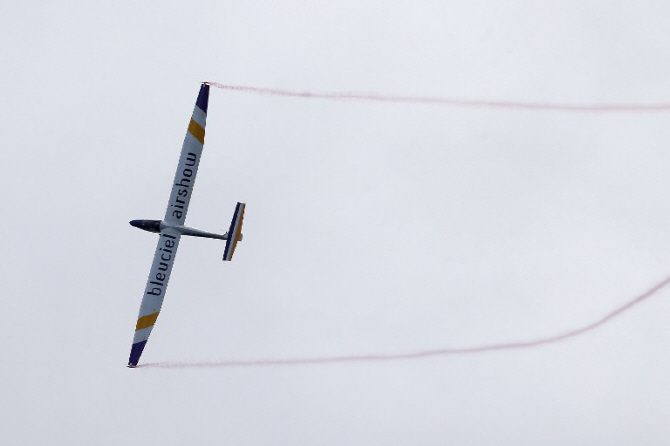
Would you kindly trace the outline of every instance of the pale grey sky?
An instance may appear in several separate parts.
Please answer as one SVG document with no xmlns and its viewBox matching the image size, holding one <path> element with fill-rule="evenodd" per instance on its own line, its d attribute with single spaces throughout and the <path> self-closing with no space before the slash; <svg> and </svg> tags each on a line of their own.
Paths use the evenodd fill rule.
<svg viewBox="0 0 670 446">
<path fill-rule="evenodd" d="M 663 2 L 549 1 L 332 1 L 4 2 L 0 19 L 0 129 L 6 138 L 0 184 L 4 193 L 3 293 L 0 443 L 18 445 L 48 444 L 423 445 L 667 445 L 670 439 L 669 289 L 596 331 L 563 343 L 525 350 L 391 362 L 253 368 L 125 369 L 135 322 L 156 239 L 128 225 L 129 219 L 162 217 L 183 138 L 201 81 L 314 91 L 354 91 L 476 99 L 579 103 L 670 102 L 670 4 Z M 143 362 L 192 362 L 394 353 L 529 340 L 549 336 L 590 323 L 670 275 L 670 180 L 667 174 L 670 113 L 577 113 L 290 99 L 211 89 L 206 145 L 186 224 L 206 230 L 224 231 L 236 201 L 247 202 L 244 237 L 231 264 L 221 262 L 223 243 L 183 238 L 162 313 L 142 358 Z"/>
</svg>

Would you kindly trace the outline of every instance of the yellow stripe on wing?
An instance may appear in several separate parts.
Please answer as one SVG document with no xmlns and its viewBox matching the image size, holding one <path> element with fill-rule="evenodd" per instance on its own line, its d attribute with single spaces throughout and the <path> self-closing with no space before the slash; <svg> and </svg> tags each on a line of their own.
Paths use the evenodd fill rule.
<svg viewBox="0 0 670 446">
<path fill-rule="evenodd" d="M 136 327 L 136 331 L 150 327 L 154 325 L 156 321 L 159 314 L 159 312 L 155 312 L 157 313 L 150 314 L 139 318 L 138 319 Z"/>
<path fill-rule="evenodd" d="M 188 128 L 188 132 L 192 134 L 201 144 L 204 144 L 205 129 L 196 122 L 195 120 L 191 119 Z"/>
</svg>

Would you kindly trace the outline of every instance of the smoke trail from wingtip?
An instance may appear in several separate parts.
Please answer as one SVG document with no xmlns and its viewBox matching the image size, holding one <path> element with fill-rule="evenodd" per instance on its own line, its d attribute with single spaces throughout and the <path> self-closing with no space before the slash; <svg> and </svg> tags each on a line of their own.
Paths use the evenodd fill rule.
<svg viewBox="0 0 670 446">
<path fill-rule="evenodd" d="M 629 103 L 608 104 L 604 103 L 564 103 L 534 102 L 466 99 L 458 99 L 428 96 L 399 96 L 370 93 L 342 92 L 321 93 L 315 92 L 268 88 L 251 86 L 229 85 L 213 82 L 205 83 L 217 88 L 234 91 L 288 97 L 319 99 L 371 101 L 393 103 L 426 104 L 467 107 L 552 111 L 585 112 L 639 112 L 670 111 L 670 103 L 655 103 L 651 104 Z"/>
<path fill-rule="evenodd" d="M 586 325 L 552 336 L 527 341 L 487 344 L 478 346 L 454 348 L 444 348 L 392 354 L 379 354 L 290 358 L 239 360 L 202 362 L 163 362 L 146 364 L 140 367 L 147 368 L 188 369 L 243 367 L 316 365 L 320 364 L 366 362 L 372 362 L 415 359 L 440 356 L 474 354 L 498 351 L 538 347 L 548 344 L 561 342 L 581 335 L 596 329 L 653 296 L 670 284 L 670 276 L 645 292 L 611 311 L 595 321 Z"/>
</svg>

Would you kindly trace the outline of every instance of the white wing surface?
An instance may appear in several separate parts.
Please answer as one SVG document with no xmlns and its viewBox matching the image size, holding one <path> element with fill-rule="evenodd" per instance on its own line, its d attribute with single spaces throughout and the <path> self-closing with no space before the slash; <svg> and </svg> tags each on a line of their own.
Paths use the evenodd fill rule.
<svg viewBox="0 0 670 446">
<path fill-rule="evenodd" d="M 209 85 L 202 84 L 187 131 L 183 145 L 164 219 L 167 223 L 176 224 L 184 224 L 185 219 L 202 153 L 204 142 L 209 90 Z"/>
<path fill-rule="evenodd" d="M 143 298 L 141 304 L 129 360 L 128 366 L 132 367 L 136 366 L 159 314 L 167 287 L 180 239 L 180 234 L 173 229 L 167 229 L 161 232 Z"/>
<path fill-rule="evenodd" d="M 158 242 L 149 276 L 141 304 L 134 337 L 128 364 L 129 367 L 136 367 L 161 309 L 180 239 L 180 233 L 174 229 L 168 227 L 161 229 Z M 164 221 L 169 224 L 183 225 L 186 215 L 195 180 L 204 142 L 206 119 L 209 91 L 209 85 L 202 84 L 183 145 Z"/>
</svg>

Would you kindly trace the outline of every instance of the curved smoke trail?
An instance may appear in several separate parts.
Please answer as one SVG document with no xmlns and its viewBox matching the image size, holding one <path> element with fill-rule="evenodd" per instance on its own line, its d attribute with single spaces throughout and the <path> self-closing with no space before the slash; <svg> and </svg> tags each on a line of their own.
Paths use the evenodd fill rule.
<svg viewBox="0 0 670 446">
<path fill-rule="evenodd" d="M 294 358 L 260 359 L 233 361 L 194 362 L 164 362 L 143 364 L 141 368 L 166 368 L 171 369 L 194 368 L 217 368 L 247 366 L 278 366 L 362 362 L 405 360 L 438 356 L 472 354 L 504 350 L 511 350 L 536 347 L 547 344 L 560 342 L 583 334 L 596 329 L 651 297 L 670 284 L 670 276 L 645 292 L 611 311 L 597 320 L 581 327 L 552 336 L 526 341 L 491 344 L 469 347 L 435 349 L 393 354 L 380 354 Z"/>
<path fill-rule="evenodd" d="M 368 93 L 343 92 L 321 93 L 305 91 L 297 91 L 249 86 L 227 85 L 214 82 L 205 82 L 210 85 L 222 89 L 242 92 L 262 94 L 277 96 L 320 99 L 343 100 L 356 100 L 398 103 L 431 104 L 452 106 L 534 110 L 557 111 L 604 112 L 637 112 L 670 111 L 670 103 L 640 104 L 605 104 L 601 103 L 587 104 L 570 104 L 514 101 L 479 100 L 456 99 L 425 96 L 397 96 Z"/>
</svg>

